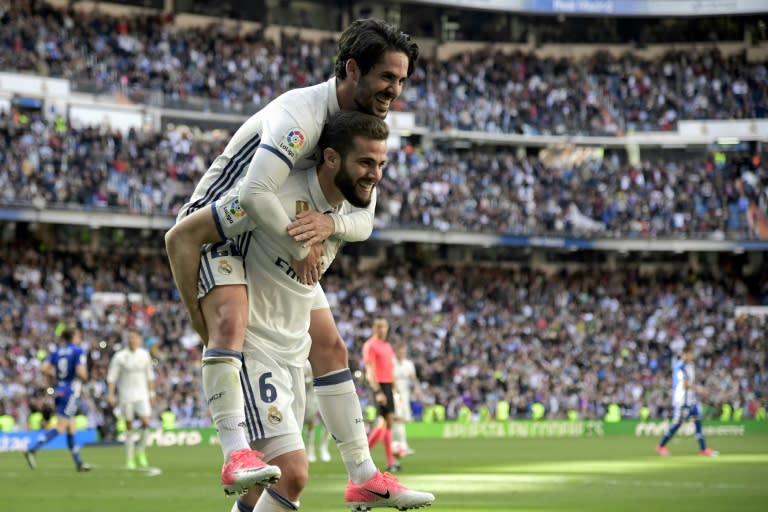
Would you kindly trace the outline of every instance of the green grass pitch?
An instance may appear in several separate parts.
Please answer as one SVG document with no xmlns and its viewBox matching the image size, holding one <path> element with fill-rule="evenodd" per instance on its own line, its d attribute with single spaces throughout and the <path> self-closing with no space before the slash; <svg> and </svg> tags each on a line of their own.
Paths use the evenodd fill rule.
<svg viewBox="0 0 768 512">
<path fill-rule="evenodd" d="M 675 439 L 670 445 L 671 456 L 663 459 L 653 452 L 656 439 L 627 437 L 560 439 L 493 439 L 413 440 L 415 455 L 405 458 L 399 478 L 408 486 L 433 492 L 437 497 L 432 512 L 539 511 L 641 512 L 766 511 L 768 506 L 768 435 L 710 438 L 710 445 L 721 452 L 719 458 L 699 458 L 694 438 Z M 60 450 L 39 452 L 36 472 L 29 469 L 20 453 L 0 453 L 0 491 L 2 512 L 24 512 L 35 510 L 58 512 L 229 512 L 233 499 L 225 497 L 218 484 L 221 456 L 218 446 L 153 448 L 148 451 L 150 463 L 163 471 L 158 475 L 122 469 L 123 447 L 84 447 L 83 457 L 96 467 L 91 473 L 76 473 L 68 452 Z M 311 464 L 310 481 L 301 501 L 302 512 L 344 512 L 343 491 L 347 477 L 335 451 L 333 462 Z M 383 465 L 383 451 L 379 445 L 373 452 L 378 464 Z"/>
</svg>

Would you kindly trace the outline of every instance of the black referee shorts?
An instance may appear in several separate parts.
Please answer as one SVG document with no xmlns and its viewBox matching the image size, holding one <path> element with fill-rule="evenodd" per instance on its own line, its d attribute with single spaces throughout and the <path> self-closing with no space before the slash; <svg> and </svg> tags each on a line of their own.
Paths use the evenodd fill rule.
<svg viewBox="0 0 768 512">
<path fill-rule="evenodd" d="M 392 383 L 380 383 L 380 389 L 384 394 L 386 398 L 386 404 L 377 403 L 379 416 L 380 414 L 383 418 L 388 414 L 395 412 L 395 407 L 393 393 L 393 387 Z"/>
</svg>

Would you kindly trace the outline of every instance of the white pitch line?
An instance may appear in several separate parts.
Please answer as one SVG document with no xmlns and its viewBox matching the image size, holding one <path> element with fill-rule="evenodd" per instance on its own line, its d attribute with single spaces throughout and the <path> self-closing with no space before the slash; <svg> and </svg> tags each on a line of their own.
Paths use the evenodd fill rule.
<svg viewBox="0 0 768 512">
<path fill-rule="evenodd" d="M 737 490 L 745 490 L 750 488 L 750 485 L 735 483 L 712 483 L 685 481 L 681 482 L 667 481 L 641 480 L 599 479 L 592 480 L 603 484 L 620 486 L 624 485 L 637 486 L 646 486 L 676 488 L 690 488 L 694 489 L 707 488 L 714 488 L 726 490 L 730 489 Z"/>
<path fill-rule="evenodd" d="M 162 470 L 160 468 L 156 467 L 147 467 L 145 468 L 137 468 L 136 471 L 142 472 L 146 473 L 148 477 L 153 477 L 162 474 Z"/>
<path fill-rule="evenodd" d="M 593 477 L 568 473 L 558 474 L 554 473 L 542 474 L 496 473 L 480 473 L 476 474 L 452 474 L 448 475 L 432 474 L 409 475 L 408 483 L 426 487 L 444 493 L 484 494 L 489 493 L 504 493 L 512 491 L 530 491 L 545 486 L 569 483 L 634 487 L 645 487 L 691 489 L 712 489 L 742 491 L 747 490 L 762 490 L 762 487 L 740 483 L 719 483 L 688 481 L 676 481 L 625 479 L 605 479 L 598 476 Z M 467 484 L 460 488 L 456 486 L 457 481 Z"/>
</svg>

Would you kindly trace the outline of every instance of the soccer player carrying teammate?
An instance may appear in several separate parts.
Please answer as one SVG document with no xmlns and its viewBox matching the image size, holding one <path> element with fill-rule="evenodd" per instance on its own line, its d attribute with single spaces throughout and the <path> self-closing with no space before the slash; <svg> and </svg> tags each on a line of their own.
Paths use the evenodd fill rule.
<svg viewBox="0 0 768 512">
<path fill-rule="evenodd" d="M 232 200 L 230 210 L 238 215 L 247 215 L 265 232 L 281 240 L 290 251 L 292 267 L 301 278 L 309 282 L 318 278 L 320 260 L 311 248 L 332 236 L 344 241 L 363 241 L 371 235 L 376 193 L 367 208 L 351 209 L 345 213 L 303 212 L 291 221 L 276 195 L 293 168 L 305 169 L 317 163 L 316 148 L 321 131 L 329 116 L 340 110 L 357 110 L 385 118 L 392 101 L 399 96 L 404 82 L 413 72 L 419 47 L 405 34 L 385 23 L 374 20 L 357 20 L 341 34 L 338 46 L 335 77 L 322 84 L 286 92 L 249 119 L 238 129 L 223 152 L 212 164 L 179 214 L 179 220 L 207 206 L 220 197 L 245 174 L 239 197 Z M 235 239 L 205 247 L 201 277 L 213 286 L 199 301 L 196 286 L 201 261 L 192 261 L 175 273 L 182 299 L 190 314 L 192 323 L 209 350 L 203 358 L 202 379 L 211 414 L 219 434 L 225 458 L 221 480 L 226 493 L 242 492 L 257 483 L 269 484 L 279 478 L 279 471 L 264 464 L 259 454 L 250 450 L 245 430 L 244 399 L 240 380 L 241 354 L 248 315 L 246 287 L 241 285 L 217 286 L 217 274 L 227 274 L 233 265 L 242 266 L 242 248 Z M 320 409 L 328 429 L 335 438 L 347 464 L 362 464 L 368 450 L 356 445 L 365 442 L 364 424 L 359 423 L 359 402 L 348 365 L 348 353 L 328 307 L 311 311 L 310 328 L 312 346 L 309 357 L 313 370 Z M 349 472 L 355 482 L 361 477 L 357 472 Z M 226 257 L 230 263 L 222 267 L 220 257 Z"/>
<path fill-rule="evenodd" d="M 395 456 L 400 457 L 414 452 L 407 443 L 406 428 L 406 423 L 412 421 L 411 400 L 411 393 L 418 395 L 420 391 L 420 387 L 413 361 L 407 357 L 407 343 L 401 342 L 396 345 L 395 350 L 394 368 L 395 386 L 395 414 L 392 435 L 392 445 Z"/>
<path fill-rule="evenodd" d="M 374 320 L 372 328 L 373 334 L 363 345 L 363 359 L 365 366 L 367 380 L 373 391 L 380 418 L 376 427 L 372 429 L 368 437 L 369 449 L 374 447 L 379 441 L 383 443 L 389 472 L 396 472 L 400 470 L 400 466 L 395 462 L 392 447 L 392 431 L 395 410 L 393 389 L 394 377 L 394 352 L 391 345 L 387 340 L 389 325 L 386 319 L 378 318 Z"/>
<path fill-rule="evenodd" d="M 56 381 L 54 393 L 57 419 L 56 428 L 48 430 L 36 443 L 24 453 L 27 462 L 32 469 L 37 469 L 36 452 L 44 445 L 66 431 L 67 444 L 78 471 L 83 472 L 91 470 L 91 466 L 83 462 L 77 445 L 75 441 L 75 425 L 74 418 L 77 413 L 82 385 L 88 378 L 85 353 L 79 345 L 82 336 L 78 328 L 67 328 L 61 334 L 62 343 L 49 357 L 42 366 L 42 373 Z"/>
<path fill-rule="evenodd" d="M 717 452 L 706 446 L 706 441 L 702 429 L 699 406 L 695 391 L 695 368 L 693 364 L 693 349 L 690 345 L 683 348 L 680 360 L 673 363 L 673 385 L 672 389 L 674 410 L 672 424 L 655 449 L 662 457 L 670 454 L 666 446 L 681 426 L 684 421 L 692 418 L 695 424 L 696 434 L 700 450 L 700 455 L 709 457 L 717 455 Z"/>
<path fill-rule="evenodd" d="M 307 361 L 304 368 L 306 404 L 305 403 L 304 423 L 306 434 L 306 439 L 305 443 L 306 447 L 308 462 L 317 462 L 317 452 L 316 448 L 318 432 L 317 434 L 318 425 L 322 430 L 319 441 L 320 449 L 320 459 L 324 462 L 329 462 L 331 458 L 328 448 L 328 443 L 330 435 L 323 423 L 319 413 L 319 407 L 316 395 L 314 391 L 313 376 L 311 368 L 311 364 Z"/>
<path fill-rule="evenodd" d="M 200 295 L 204 296 L 214 286 L 247 285 L 249 313 L 245 335 L 245 348 L 240 356 L 245 403 L 245 422 L 253 448 L 282 473 L 279 481 L 264 493 L 255 485 L 235 503 L 233 511 L 249 511 L 255 505 L 254 512 L 273 512 L 298 509 L 300 494 L 308 478 L 308 466 L 301 433 L 305 399 L 303 367 L 310 351 L 310 313 L 319 309 L 330 310 L 325 295 L 316 280 L 306 280 L 295 268 L 296 262 L 290 247 L 298 243 L 262 229 L 256 221 L 239 208 L 239 190 L 235 189 L 215 202 L 211 208 L 193 213 L 178 223 L 166 236 L 166 245 L 174 276 L 182 293 L 188 292 L 187 276 L 179 271 L 198 257 L 194 250 L 204 243 L 233 237 L 245 268 L 228 254 L 212 254 L 211 260 L 204 258 L 204 268 L 200 275 Z M 333 114 L 323 132 L 321 165 L 314 171 L 293 171 L 277 196 L 286 215 L 295 208 L 346 213 L 352 206 L 365 207 L 371 199 L 385 160 L 388 131 L 385 123 L 376 117 L 350 111 Z M 378 472 L 370 457 L 364 433 L 360 444 L 356 426 L 363 424 L 358 401 L 357 410 L 351 418 L 336 418 L 338 429 L 334 434 L 350 476 L 345 496 L 348 507 L 359 510 L 384 506 L 408 509 L 432 504 L 434 495 L 406 489 L 392 477 Z M 311 248 L 321 259 L 320 274 L 328 268 L 342 242 L 335 236 Z M 328 388 L 338 393 L 339 383 L 349 382 L 343 374 L 336 374 Z M 230 357 L 227 351 L 207 348 L 205 358 Z"/>
<path fill-rule="evenodd" d="M 127 330 L 127 338 L 128 346 L 117 352 L 110 361 L 107 377 L 108 389 L 108 401 L 114 407 L 118 405 L 120 415 L 126 420 L 126 437 L 125 441 L 126 455 L 126 468 L 135 469 L 137 465 L 143 468 L 149 466 L 145 451 L 148 434 L 151 405 L 154 395 L 154 375 L 150 353 L 142 347 L 143 338 L 137 328 L 132 327 Z M 134 439 L 133 422 L 138 418 L 140 422 L 140 433 L 137 446 Z"/>
</svg>

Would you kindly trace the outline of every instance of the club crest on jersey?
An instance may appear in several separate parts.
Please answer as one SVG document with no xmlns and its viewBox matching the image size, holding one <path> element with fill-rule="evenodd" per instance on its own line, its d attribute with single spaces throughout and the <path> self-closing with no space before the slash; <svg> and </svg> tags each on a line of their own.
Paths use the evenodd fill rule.
<svg viewBox="0 0 768 512">
<path fill-rule="evenodd" d="M 273 424 L 278 424 L 282 421 L 283 417 L 282 413 L 274 406 L 270 406 L 268 410 L 268 421 Z"/>
<path fill-rule="evenodd" d="M 292 158 L 296 158 L 298 150 L 301 149 L 305 142 L 305 136 L 299 128 L 293 128 L 288 132 L 286 136 L 279 144 L 280 148 L 289 156 Z"/>
<path fill-rule="evenodd" d="M 218 265 L 218 272 L 221 274 L 227 275 L 231 274 L 232 270 L 233 270 L 231 264 L 226 260 L 221 260 Z"/>
</svg>

